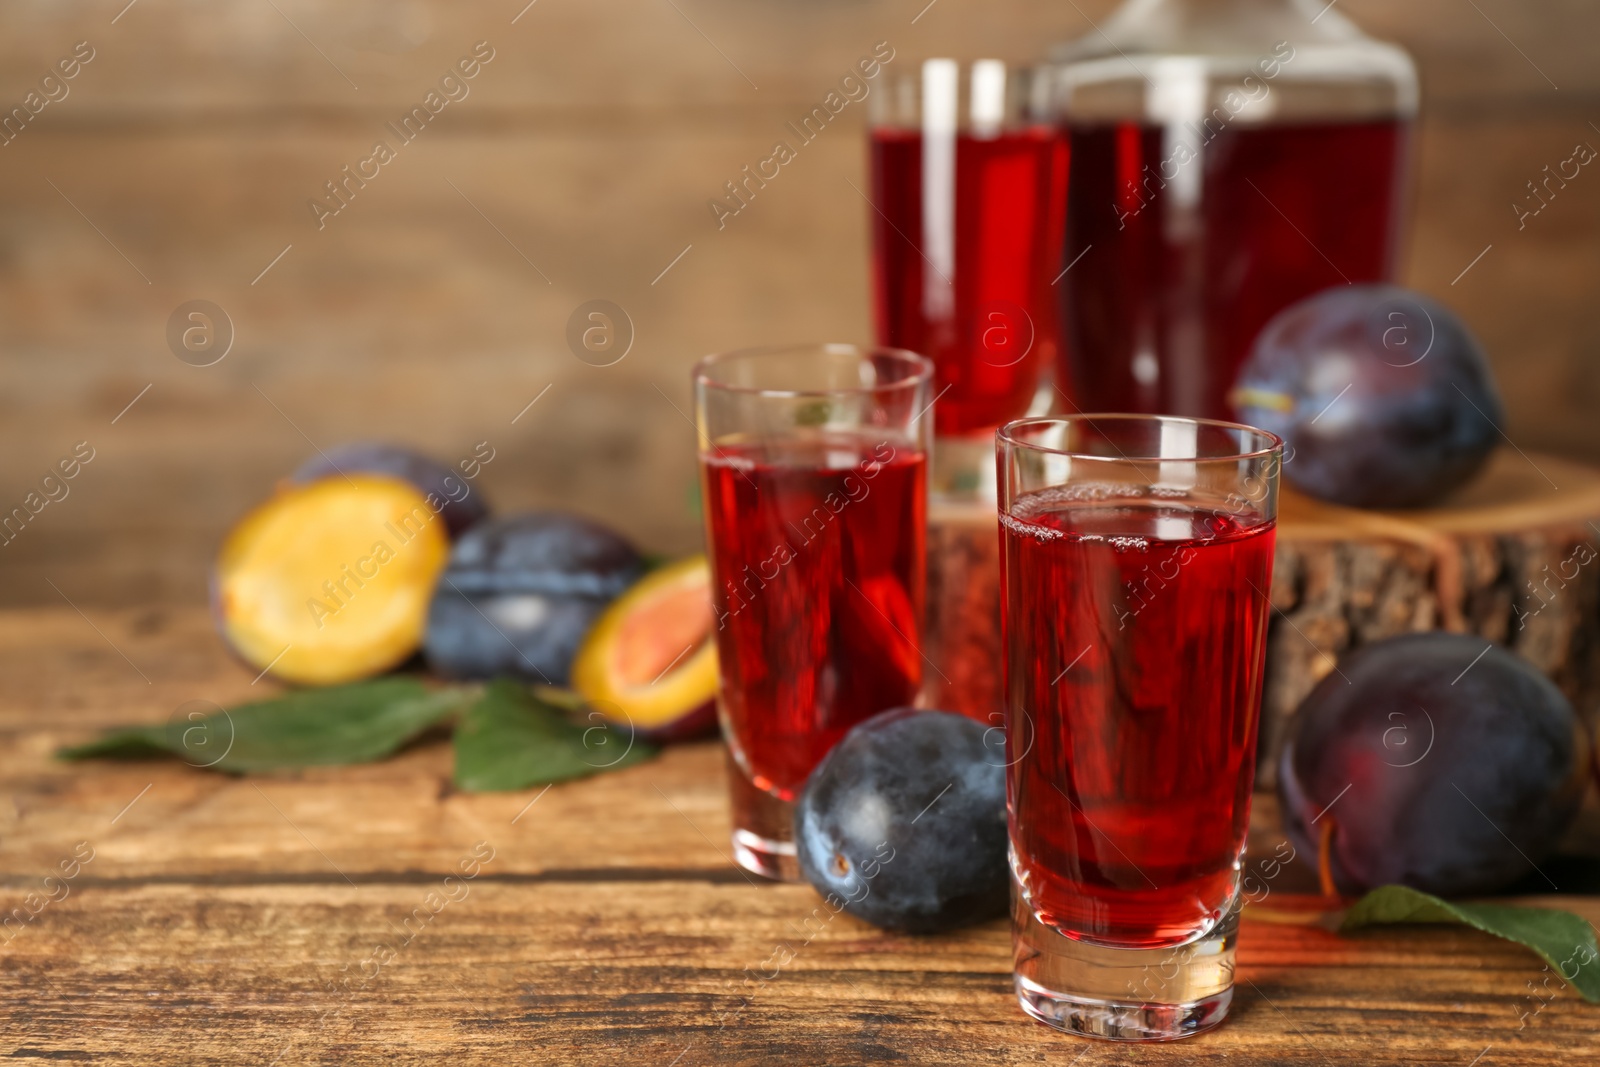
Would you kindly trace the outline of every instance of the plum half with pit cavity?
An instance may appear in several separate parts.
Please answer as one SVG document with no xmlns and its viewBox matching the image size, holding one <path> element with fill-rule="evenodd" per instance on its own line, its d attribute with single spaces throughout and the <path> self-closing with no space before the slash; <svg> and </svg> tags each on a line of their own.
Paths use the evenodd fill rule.
<svg viewBox="0 0 1600 1067">
<path fill-rule="evenodd" d="M 433 587 L 450 550 L 444 522 L 412 484 L 395 478 L 355 473 L 285 488 L 243 518 L 225 538 L 213 574 L 213 600 L 219 629 L 227 643 L 252 667 L 287 682 L 312 685 L 340 684 L 379 674 L 409 659 L 420 645 Z"/>
<path fill-rule="evenodd" d="M 715 699 L 718 680 L 710 570 L 705 556 L 697 555 L 652 571 L 610 604 L 591 628 L 578 653 L 572 669 L 572 685 L 593 708 L 620 727 L 637 731 L 642 737 L 658 741 L 681 740 L 702 734 L 716 726 Z"/>
<path fill-rule="evenodd" d="M 463 471 L 453 470 L 432 458 L 410 449 L 379 442 L 353 442 L 330 448 L 307 461 L 292 476 L 293 482 L 302 483 L 357 473 L 388 475 L 409 482 L 436 504 L 446 521 L 451 537 L 455 538 L 488 515 L 489 507 L 482 493 L 472 482 L 483 459 L 475 450 L 474 457 L 462 461 Z"/>
</svg>

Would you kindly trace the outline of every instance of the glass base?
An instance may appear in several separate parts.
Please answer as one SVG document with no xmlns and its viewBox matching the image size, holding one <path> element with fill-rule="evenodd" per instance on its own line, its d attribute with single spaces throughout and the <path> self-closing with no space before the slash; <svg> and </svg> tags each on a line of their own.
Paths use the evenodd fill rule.
<svg viewBox="0 0 1600 1067">
<path fill-rule="evenodd" d="M 1232 999 L 1238 916 L 1237 906 L 1209 931 L 1186 944 L 1159 948 L 1114 948 L 1072 940 L 1037 919 L 1019 891 L 1013 886 L 1013 910 L 1015 987 L 1021 1009 L 1037 1021 L 1069 1033 L 1120 1041 L 1162 1041 L 1186 1038 L 1215 1026 L 1225 1019 Z"/>
<path fill-rule="evenodd" d="M 798 865 L 796 848 L 793 842 L 793 804 L 771 795 L 753 784 L 729 751 L 727 761 L 733 829 L 732 846 L 734 861 L 745 870 L 772 880 L 798 883 L 803 882 Z"/>
<path fill-rule="evenodd" d="M 747 830 L 735 829 L 732 835 L 733 858 L 738 865 L 747 871 L 775 881 L 799 883 L 804 881 L 799 871 L 795 845 L 791 842 L 763 838 Z"/>
</svg>

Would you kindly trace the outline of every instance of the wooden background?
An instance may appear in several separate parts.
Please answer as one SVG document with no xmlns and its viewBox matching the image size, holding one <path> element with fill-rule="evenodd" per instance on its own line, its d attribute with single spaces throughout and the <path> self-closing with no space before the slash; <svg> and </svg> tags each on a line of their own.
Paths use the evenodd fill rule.
<svg viewBox="0 0 1600 1067">
<path fill-rule="evenodd" d="M 1111 8 L 1108 0 L 786 0 L 368 0 L 93 0 L 13 0 L 0 9 L 0 101 L 8 110 L 82 39 L 96 57 L 0 154 L 0 503 L 7 512 L 75 442 L 89 441 L 97 458 L 0 556 L 0 604 L 196 602 L 204 596 L 205 566 L 227 524 L 318 446 L 374 435 L 417 442 L 452 460 L 487 439 L 497 454 L 480 484 L 502 508 L 561 503 L 607 519 L 659 552 L 697 545 L 686 370 L 701 353 L 750 343 L 868 336 L 866 212 L 861 196 L 863 107 L 852 106 L 720 233 L 705 203 L 880 40 L 893 45 L 898 70 L 931 53 L 1032 60 L 1047 43 L 1083 34 Z M 1600 177 L 1586 171 L 1520 233 L 1511 206 L 1528 181 L 1600 133 L 1600 67 L 1593 62 L 1600 7 L 1577 0 L 1342 0 L 1338 10 L 1411 49 L 1421 67 L 1425 105 L 1405 280 L 1460 310 L 1490 348 L 1510 407 L 1509 434 L 1520 445 L 1600 460 L 1593 413 L 1600 401 L 1600 330 L 1590 314 L 1599 273 Z M 353 164 L 478 40 L 496 51 L 472 85 L 320 232 L 306 204 L 344 164 Z M 638 337 L 626 359 L 602 369 L 576 359 L 564 341 L 568 316 L 592 297 L 627 309 Z M 204 369 L 178 361 L 164 339 L 169 314 L 191 298 L 221 304 L 237 329 L 228 357 Z"/>
</svg>

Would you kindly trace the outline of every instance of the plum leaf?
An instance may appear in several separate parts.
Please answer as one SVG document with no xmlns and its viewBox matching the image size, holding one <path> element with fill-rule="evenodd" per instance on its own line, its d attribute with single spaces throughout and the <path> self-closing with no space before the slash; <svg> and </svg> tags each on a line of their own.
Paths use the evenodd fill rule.
<svg viewBox="0 0 1600 1067">
<path fill-rule="evenodd" d="M 470 791 L 498 791 L 522 789 L 535 785 L 558 782 L 628 766 L 655 755 L 656 748 L 602 721 L 595 712 L 588 727 L 569 722 L 554 705 L 536 696 L 516 681 L 501 679 L 488 685 L 479 699 L 468 708 L 454 734 L 455 765 L 454 778 L 457 787 Z"/>
<path fill-rule="evenodd" d="M 291 692 L 275 698 L 205 715 L 196 714 L 162 723 L 116 730 L 97 740 L 59 750 L 57 756 L 71 760 L 100 757 L 136 758 L 167 754 L 178 756 L 193 766 L 237 773 L 308 766 L 364 763 L 383 758 L 457 711 L 474 691 L 469 689 L 431 689 L 413 678 L 386 678 L 334 687 Z"/>
<path fill-rule="evenodd" d="M 1342 934 L 1372 925 L 1410 923 L 1458 923 L 1522 945 L 1534 951 L 1589 1003 L 1600 1003 L 1600 951 L 1593 926 L 1582 917 L 1562 910 L 1491 904 L 1454 903 L 1402 885 L 1387 885 L 1369 892 L 1346 912 L 1338 930 Z"/>
</svg>

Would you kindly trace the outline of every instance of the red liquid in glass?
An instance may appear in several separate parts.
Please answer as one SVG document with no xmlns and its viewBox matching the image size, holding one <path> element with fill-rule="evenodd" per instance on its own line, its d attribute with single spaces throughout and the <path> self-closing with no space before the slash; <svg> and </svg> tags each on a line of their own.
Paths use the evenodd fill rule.
<svg viewBox="0 0 1600 1067">
<path fill-rule="evenodd" d="M 719 664 L 722 678 L 720 705 L 735 756 L 759 788 L 790 801 L 815 765 L 851 726 L 884 709 L 913 703 L 922 682 L 920 636 L 925 582 L 926 464 L 924 454 L 901 441 L 830 434 L 804 440 L 718 446 L 701 458 L 712 556 Z"/>
<path fill-rule="evenodd" d="M 1085 256 L 1061 281 L 1064 371 L 1081 409 L 1230 418 L 1229 392 L 1258 332 L 1274 314 L 1303 297 L 1333 285 L 1389 280 L 1395 267 L 1408 127 L 1394 120 L 1361 123 L 1226 127 L 1206 141 L 1199 156 L 1180 165 L 1160 126 L 1129 123 L 1069 126 L 1069 192 L 1063 265 Z M 1198 201 L 1186 208 L 1177 192 L 1188 182 L 1198 182 Z M 1192 146 L 1198 138 L 1186 130 L 1181 137 Z"/>
<path fill-rule="evenodd" d="M 1068 937 L 1134 948 L 1180 943 L 1219 919 L 1231 902 L 1236 866 L 1245 844 L 1253 777 L 1275 525 L 1256 516 L 1200 509 L 1181 501 L 1126 500 L 1097 504 L 1068 503 L 1060 489 L 1019 497 L 1002 521 L 1007 667 L 1008 804 L 1014 871 L 1036 915 Z"/>
<path fill-rule="evenodd" d="M 924 217 L 924 146 L 921 131 L 892 128 L 875 129 L 871 136 L 875 310 L 879 343 L 923 353 L 935 362 L 935 432 L 951 436 L 992 428 L 1025 413 L 1038 384 L 1040 372 L 1055 356 L 1056 314 L 1049 284 L 1059 252 L 1065 174 L 1064 144 L 1056 130 L 1040 127 L 983 138 L 962 132 L 955 136 L 953 216 L 937 222 Z M 940 265 L 937 259 L 940 242 L 953 243 L 953 262 Z"/>
</svg>

